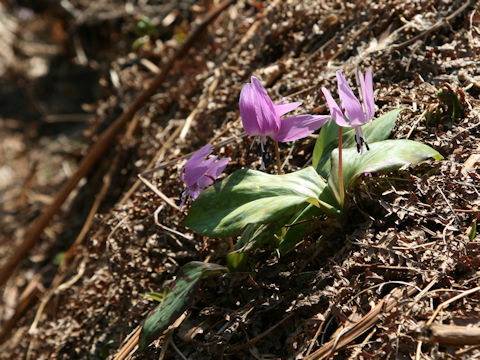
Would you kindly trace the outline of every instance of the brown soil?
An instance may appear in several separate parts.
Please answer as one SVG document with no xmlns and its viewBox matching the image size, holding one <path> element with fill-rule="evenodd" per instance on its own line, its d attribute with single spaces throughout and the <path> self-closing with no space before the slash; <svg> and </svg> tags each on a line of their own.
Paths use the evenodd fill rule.
<svg viewBox="0 0 480 360">
<path fill-rule="evenodd" d="M 236 1 L 208 26 L 185 58 L 175 58 L 172 70 L 153 96 L 136 113 L 97 164 L 79 184 L 6 283 L 0 296 L 0 359 L 112 359 L 156 303 L 141 294 L 161 291 L 173 281 L 180 267 L 191 260 L 224 264 L 229 247 L 227 240 L 201 237 L 182 226 L 184 215 L 165 203 L 157 194 L 139 182 L 137 175 L 155 166 L 159 170 L 144 176 L 160 191 L 178 204 L 183 185 L 177 175 L 185 155 L 206 144 L 225 143 L 215 151 L 232 159 L 225 173 L 245 167 L 259 168 L 259 158 L 243 134 L 238 107 L 239 90 L 252 74 L 262 79 L 273 100 L 303 101 L 302 113 L 328 113 L 320 87 L 335 88 L 335 71 L 340 69 L 351 79 L 356 67 L 373 69 L 377 115 L 402 107 L 392 138 L 418 140 L 431 146 L 444 156 L 442 163 L 431 161 L 390 174 L 363 179 L 353 193 L 349 222 L 341 231 L 328 222 L 319 223 L 295 250 L 282 257 L 268 248 L 251 255 L 249 271 L 208 278 L 202 282 L 196 299 L 175 329 L 158 339 L 144 353 L 131 352 L 130 359 L 309 359 L 313 358 L 358 359 L 469 359 L 480 355 L 478 345 L 433 338 L 431 324 L 457 325 L 456 331 L 480 328 L 480 291 L 476 291 L 480 277 L 480 239 L 475 230 L 480 212 L 479 158 L 480 118 L 480 11 L 476 1 L 278 1 Z M 0 0 L 0 229 L 1 267 L 13 256 L 31 224 L 75 170 L 97 138 L 145 88 L 207 12 L 220 3 L 214 0 L 142 1 L 97 0 L 37 1 Z M 448 114 L 426 122 L 425 112 L 438 105 L 437 91 L 446 83 L 464 93 L 468 114 L 452 121 Z M 315 141 L 315 135 L 281 147 L 286 173 L 308 165 Z M 149 16 L 157 30 L 141 48 L 131 49 L 138 36 L 133 29 L 141 16 Z M 347 330 L 373 309 L 379 310 L 365 330 L 353 334 Z M 331 340 L 336 347 L 321 357 L 319 350 Z M 156 223 L 183 233 L 187 238 L 166 231 Z M 438 308 L 444 301 L 461 294 L 447 306 Z M 273 174 L 275 166 L 272 159 L 265 170 Z M 192 120 L 184 137 L 180 131 Z"/>
</svg>

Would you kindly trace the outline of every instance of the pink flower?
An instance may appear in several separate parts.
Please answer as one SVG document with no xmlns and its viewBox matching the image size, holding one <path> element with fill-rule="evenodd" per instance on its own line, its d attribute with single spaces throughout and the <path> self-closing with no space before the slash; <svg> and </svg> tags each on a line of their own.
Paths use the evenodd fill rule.
<svg viewBox="0 0 480 360">
<path fill-rule="evenodd" d="M 189 197 L 196 199 L 205 188 L 212 184 L 223 171 L 230 160 L 226 158 L 217 160 L 217 155 L 207 159 L 204 159 L 213 152 L 209 143 L 199 150 L 193 154 L 180 171 L 179 178 L 188 186 L 182 194 L 182 201 L 180 207 L 181 208 Z"/>
<path fill-rule="evenodd" d="M 365 124 L 374 116 L 375 112 L 374 96 L 373 92 L 372 75 L 371 71 L 367 70 L 364 77 L 360 72 L 359 74 L 361 91 L 363 100 L 364 108 L 357 98 L 348 84 L 343 74 L 339 71 L 336 72 L 338 89 L 342 111 L 327 89 L 322 86 L 322 91 L 326 99 L 332 116 L 334 120 L 339 126 L 346 127 L 353 127 L 356 133 L 355 138 L 357 145 L 357 149 L 360 153 L 364 151 L 363 144 L 369 149 L 360 126 Z"/>
<path fill-rule="evenodd" d="M 264 151 L 264 146 L 267 136 L 278 142 L 286 142 L 293 141 L 308 136 L 321 127 L 329 118 L 329 116 L 320 115 L 320 116 L 307 114 L 289 117 L 281 119 L 281 116 L 293 110 L 303 103 L 297 102 L 284 104 L 285 98 L 278 103 L 274 104 L 259 80 L 252 75 L 251 82 L 244 85 L 241 91 L 239 103 L 242 122 L 246 133 L 251 136 L 259 137 L 263 155 Z"/>
</svg>

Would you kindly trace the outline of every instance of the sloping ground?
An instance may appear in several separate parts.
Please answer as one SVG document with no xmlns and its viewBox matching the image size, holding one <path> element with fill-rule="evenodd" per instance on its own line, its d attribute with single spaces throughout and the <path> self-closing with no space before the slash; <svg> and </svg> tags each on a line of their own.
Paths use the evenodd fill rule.
<svg viewBox="0 0 480 360">
<path fill-rule="evenodd" d="M 184 59 L 178 61 L 161 88 L 133 119 L 95 171 L 45 233 L 40 242 L 6 286 L 2 299 L 1 318 L 4 328 L 23 300 L 19 295 L 30 286 L 36 289 L 19 317 L 1 347 L 0 358 L 111 358 L 156 304 L 142 293 L 164 291 L 183 264 L 195 260 L 224 264 L 228 241 L 197 236 L 181 225 L 184 215 L 165 203 L 155 192 L 137 183 L 137 174 L 155 166 L 160 169 L 145 176 L 159 191 L 178 203 L 183 186 L 177 175 L 185 155 L 208 143 L 221 145 L 215 151 L 232 159 L 225 173 L 244 167 L 259 168 L 259 157 L 243 134 L 238 108 L 239 91 L 252 74 L 262 79 L 273 100 L 304 101 L 301 112 L 328 113 L 320 87 L 335 88 L 335 71 L 340 69 L 351 79 L 356 68 L 373 70 L 377 115 L 399 107 L 403 108 L 392 138 L 421 140 L 445 156 L 441 163 L 432 161 L 391 174 L 363 178 L 353 193 L 348 225 L 343 229 L 329 220 L 318 222 L 297 249 L 281 257 L 267 248 L 251 256 L 250 272 L 232 273 L 203 281 L 197 297 L 176 330 L 154 342 L 143 354 L 132 352 L 132 359 L 180 359 L 357 358 L 469 358 L 480 355 L 479 347 L 450 343 L 451 335 L 429 342 L 436 334 L 438 324 L 456 325 L 453 331 L 458 334 L 467 326 L 480 328 L 480 291 L 466 292 L 479 286 L 480 242 L 475 230 L 480 210 L 478 156 L 480 88 L 480 16 L 478 5 L 461 1 L 316 2 L 282 1 L 254 2 L 239 1 L 224 11 Z M 192 28 L 191 22 L 205 13 L 205 4 L 182 2 L 177 11 L 159 2 L 155 12 L 139 5 L 133 12 L 151 14 L 159 29 L 152 41 L 134 54 L 127 54 L 132 41 L 133 11 L 115 12 L 115 1 L 71 2 L 76 9 L 66 42 L 82 40 L 87 61 L 96 62 L 103 92 L 83 141 L 89 144 L 135 97 Z M 7 232 L 0 246 L 10 253 L 39 209 L 36 197 L 28 197 L 22 208 L 2 208 L 9 214 Z M 453 121 L 448 113 L 425 118 L 439 103 L 437 92 L 445 82 L 464 91 L 469 114 Z M 315 141 L 314 136 L 281 147 L 286 172 L 308 165 Z M 26 187 L 18 181 L 29 175 L 16 170 L 5 187 L 15 200 Z M 55 187 L 66 178 L 61 176 L 45 188 L 37 178 L 27 191 L 53 196 Z M 53 258 L 56 250 L 69 249 L 63 267 L 54 267 Z M 444 308 L 439 305 L 458 294 L 458 298 Z M 20 158 L 14 156 L 1 160 L 10 165 Z M 56 151 L 40 147 L 36 145 L 47 157 Z M 274 173 L 274 165 L 271 159 L 265 171 Z M 83 224 L 89 235 L 77 237 Z M 88 221 L 88 211 L 97 215 Z"/>
</svg>

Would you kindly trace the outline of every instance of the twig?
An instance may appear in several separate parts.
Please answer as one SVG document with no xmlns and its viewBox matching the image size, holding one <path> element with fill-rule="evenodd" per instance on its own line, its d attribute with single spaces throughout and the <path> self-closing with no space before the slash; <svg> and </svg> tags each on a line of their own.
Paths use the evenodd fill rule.
<svg viewBox="0 0 480 360">
<path fill-rule="evenodd" d="M 96 214 L 103 200 L 107 194 L 111 184 L 112 177 L 118 166 L 121 154 L 117 153 L 108 171 L 103 178 L 103 183 L 102 187 L 97 195 L 84 224 L 80 232 L 75 240 L 65 254 L 64 258 L 57 271 L 57 273 L 52 281 L 48 290 L 41 299 L 41 302 L 36 312 L 34 320 L 29 329 L 29 333 L 31 334 L 35 332 L 37 325 L 45 308 L 48 304 L 53 296 L 57 291 L 57 287 L 63 282 L 69 272 L 68 267 L 72 264 L 74 255 L 78 246 L 82 243 L 90 228 Z"/>
<path fill-rule="evenodd" d="M 168 331 L 168 332 L 165 337 L 164 342 L 162 346 L 160 355 L 158 360 L 162 360 L 164 359 L 168 348 L 172 339 L 173 333 L 173 331 Z"/>
<path fill-rule="evenodd" d="M 438 185 L 436 185 L 437 189 L 440 193 L 445 201 L 448 207 L 454 216 L 456 222 L 460 227 L 461 223 L 458 217 L 450 203 L 444 193 Z"/>
<path fill-rule="evenodd" d="M 409 139 L 409 138 L 413 132 L 418 123 L 421 121 L 427 112 L 427 110 L 426 110 L 421 114 L 420 114 L 414 122 L 409 130 L 409 131 L 406 136 L 405 139 Z"/>
<path fill-rule="evenodd" d="M 114 360 L 124 360 L 137 345 L 142 328 L 142 326 L 138 326 L 130 335 L 130 336 L 126 342 L 120 349 L 116 355 L 115 354 Z"/>
<path fill-rule="evenodd" d="M 155 164 L 162 159 L 166 150 L 169 146 L 172 141 L 177 138 L 183 126 L 179 125 L 168 139 L 164 143 L 160 149 L 152 159 L 142 174 L 143 176 L 147 172 L 152 169 Z M 137 189 L 142 183 L 140 179 L 137 179 L 133 185 L 130 188 L 123 196 L 119 203 L 120 204 L 124 204 Z"/>
<path fill-rule="evenodd" d="M 327 316 L 324 316 L 324 320 L 320 325 L 317 330 L 312 340 L 311 341 L 306 353 L 306 356 L 308 356 L 311 352 L 314 345 L 323 329 L 326 322 L 326 320 L 328 317 L 328 313 L 330 313 L 330 310 L 328 310 Z"/>
<path fill-rule="evenodd" d="M 429 319 L 426 324 L 427 326 L 432 324 L 434 320 L 440 311 L 446 307 L 453 302 L 454 302 L 464 297 L 474 293 L 478 291 L 480 291 L 480 286 L 467 290 L 442 303 L 438 306 L 434 313 L 433 313 Z"/>
<path fill-rule="evenodd" d="M 208 92 L 198 104 L 196 108 L 192 111 L 186 119 L 182 130 L 180 134 L 180 140 L 184 140 L 190 128 L 192 123 L 196 116 L 198 112 L 202 111 L 206 107 L 211 96 L 216 89 L 218 85 L 219 81 L 219 77 L 215 76 L 212 82 L 208 88 Z"/>
<path fill-rule="evenodd" d="M 408 40 L 396 45 L 392 45 L 390 48 L 393 50 L 398 50 L 408 46 L 413 43 L 420 39 L 437 30 L 447 24 L 472 4 L 472 0 L 468 0 L 466 3 L 461 6 L 455 11 L 450 15 L 436 22 L 433 26 Z"/>
<path fill-rule="evenodd" d="M 480 291 L 480 286 L 479 286 L 472 289 L 465 291 L 438 305 L 436 309 L 429 319 L 425 325 L 430 326 L 440 311 L 447 307 L 450 304 L 464 297 L 474 293 L 478 291 Z M 416 360 L 420 359 L 421 349 L 423 342 L 419 341 L 416 348 L 416 354 L 415 358 Z"/>
<path fill-rule="evenodd" d="M 480 344 L 480 327 L 447 325 L 432 325 L 428 326 L 425 326 L 419 330 L 424 342 L 445 344 L 452 345 L 476 345 Z"/>
<path fill-rule="evenodd" d="M 347 39 L 340 49 L 335 52 L 328 60 L 330 62 L 334 60 L 343 53 L 343 52 L 350 44 L 353 41 L 357 38 L 371 25 L 374 20 L 376 20 L 376 17 L 375 17 L 371 19 L 354 34 L 352 36 L 348 37 L 347 38 Z"/>
<path fill-rule="evenodd" d="M 181 211 L 179 207 L 168 197 L 156 187 L 148 180 L 141 175 L 143 174 L 138 174 L 139 179 L 149 188 L 157 195 L 169 205 L 175 209 L 180 212 Z"/>
<path fill-rule="evenodd" d="M 480 345 L 476 346 L 472 346 L 465 349 L 460 350 L 456 352 L 455 351 L 456 358 L 462 358 L 462 356 L 468 354 L 468 353 L 478 349 L 480 349 Z"/>
<path fill-rule="evenodd" d="M 373 335 L 374 335 L 376 331 L 375 327 L 365 338 L 362 342 L 362 343 L 358 345 L 352 353 L 349 359 L 358 359 L 361 352 L 364 347 Z"/>
<path fill-rule="evenodd" d="M 20 297 L 18 305 L 17 305 L 13 315 L 3 324 L 2 329 L 0 333 L 0 344 L 9 338 L 10 331 L 14 328 L 18 320 L 23 314 L 27 309 L 31 308 L 32 304 L 44 290 L 40 280 L 41 280 L 41 276 L 37 274 L 28 285 L 25 289 Z"/>
<path fill-rule="evenodd" d="M 88 174 L 94 165 L 98 162 L 114 140 L 116 135 L 123 130 L 126 124 L 135 114 L 150 98 L 164 81 L 167 76 L 174 65 L 178 63 L 178 59 L 183 58 L 195 43 L 200 35 L 206 28 L 218 15 L 236 0 L 226 0 L 217 7 L 213 9 L 206 15 L 204 19 L 165 65 L 160 73 L 154 77 L 148 86 L 112 124 L 103 132 L 79 165 L 76 171 L 63 186 L 56 196 L 52 203 L 45 208 L 42 213 L 34 222 L 21 243 L 13 252 L 13 256 L 0 268 L 0 289 L 4 285 L 27 254 L 34 247 L 43 231 L 50 222 L 53 217 L 59 210 L 73 189 L 75 189 L 79 181 Z"/>
<path fill-rule="evenodd" d="M 32 165 L 30 169 L 29 173 L 26 179 L 20 195 L 18 200 L 18 204 L 21 206 L 25 203 L 27 196 L 28 193 L 30 189 L 34 178 L 36 174 L 38 169 L 38 165 L 39 161 L 35 160 Z"/>
<path fill-rule="evenodd" d="M 173 340 L 173 334 L 171 339 L 170 344 L 172 347 L 183 360 L 188 360 L 185 356 L 178 348 L 175 344 Z"/>
<path fill-rule="evenodd" d="M 378 322 L 382 313 L 388 312 L 394 308 L 398 303 L 402 295 L 404 288 L 396 288 L 388 295 L 381 300 L 376 306 L 349 329 L 345 333 L 341 338 L 332 339 L 310 355 L 303 358 L 306 360 L 311 360 L 324 359 L 334 351 L 343 347 L 364 333 Z M 408 297 L 415 291 L 415 287 L 409 287 L 405 290 Z"/>
<path fill-rule="evenodd" d="M 164 204 L 160 205 L 154 213 L 154 220 L 155 224 L 164 230 L 171 233 L 181 237 L 189 241 L 193 241 L 193 237 L 189 237 L 184 234 L 180 232 L 170 228 L 160 223 L 158 219 L 159 214 L 163 208 Z"/>
<path fill-rule="evenodd" d="M 187 159 L 192 156 L 195 152 L 195 151 L 189 153 L 174 159 L 169 160 L 156 167 L 144 172 L 141 174 L 143 177 L 148 176 L 156 172 L 169 166 L 171 166 L 182 160 Z M 238 136 L 234 136 L 223 141 L 215 145 L 211 144 L 213 148 L 219 148 L 223 146 L 227 145 L 239 139 L 241 139 L 247 135 L 246 133 L 242 133 L 242 134 Z"/>
</svg>

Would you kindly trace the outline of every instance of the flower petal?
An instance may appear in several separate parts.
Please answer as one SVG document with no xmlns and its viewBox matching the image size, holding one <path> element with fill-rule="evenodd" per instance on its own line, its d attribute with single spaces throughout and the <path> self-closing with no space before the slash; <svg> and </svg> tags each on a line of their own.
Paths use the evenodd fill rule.
<svg viewBox="0 0 480 360">
<path fill-rule="evenodd" d="M 338 125 L 344 127 L 350 127 L 350 124 L 346 121 L 342 112 L 340 108 L 328 90 L 324 87 L 322 87 L 322 91 L 327 101 L 330 111 L 332 117 L 337 124 Z"/>
<path fill-rule="evenodd" d="M 192 154 L 191 156 L 185 165 L 185 167 L 187 167 L 191 164 L 195 164 L 202 161 L 206 157 L 210 154 L 212 153 L 211 144 L 207 144 Z"/>
<path fill-rule="evenodd" d="M 302 104 L 302 102 L 295 102 L 291 103 L 283 104 L 283 99 L 282 101 L 276 104 L 274 104 L 275 110 L 277 114 L 279 117 L 293 110 Z"/>
<path fill-rule="evenodd" d="M 352 90 L 348 84 L 343 74 L 339 71 L 336 72 L 338 86 L 338 90 L 341 102 L 342 108 L 345 108 L 345 113 L 349 121 L 350 126 L 358 126 L 363 124 L 367 122 L 364 115 L 362 105 L 354 94 Z"/>
<path fill-rule="evenodd" d="M 213 152 L 212 151 L 210 144 L 207 144 L 194 153 L 182 168 L 180 172 L 180 176 L 181 180 L 185 182 L 189 187 L 198 180 L 198 178 L 202 176 L 208 168 L 208 165 L 203 163 L 204 159 Z"/>
<path fill-rule="evenodd" d="M 229 161 L 229 159 L 227 158 L 223 158 L 211 164 L 208 170 L 205 175 L 201 177 L 198 181 L 198 184 L 200 188 L 204 188 L 212 184 L 218 177 L 223 171 L 227 165 Z M 216 161 L 216 156 L 215 159 Z"/>
<path fill-rule="evenodd" d="M 292 117 L 288 117 L 281 120 L 281 127 L 279 132 L 270 137 L 276 141 L 283 142 L 293 141 L 307 136 L 311 134 L 325 124 L 329 120 L 330 116 L 326 115 L 310 115 L 301 115 Z"/>
<path fill-rule="evenodd" d="M 193 186 L 188 188 L 188 194 L 192 199 L 196 199 L 201 193 L 204 189 L 201 188 L 197 185 L 199 184 L 194 184 Z"/>
<path fill-rule="evenodd" d="M 269 136 L 274 133 L 278 132 L 280 125 L 280 118 L 276 113 L 274 105 L 267 92 L 261 83 L 260 80 L 253 76 L 251 78 L 251 83 L 255 92 L 255 99 L 254 103 L 257 120 L 262 135 L 266 135 Z"/>
<path fill-rule="evenodd" d="M 372 73 L 370 69 L 367 69 L 364 77 L 360 72 L 359 74 L 361 90 L 367 118 L 369 120 L 374 117 L 375 111 L 375 106 L 374 99 L 373 86 Z"/>
<path fill-rule="evenodd" d="M 184 181 L 188 188 L 194 185 L 208 170 L 208 165 L 206 164 L 200 163 L 202 164 L 196 164 L 191 166 L 187 168 L 183 168 L 180 175 L 181 180 Z"/>
<path fill-rule="evenodd" d="M 252 84 L 248 83 L 242 87 L 240 95 L 239 105 L 243 126 L 247 134 L 251 136 L 256 136 L 261 135 L 261 129 L 259 125 L 256 113 L 256 109 L 255 105 L 256 101 L 256 94 Z"/>
</svg>

